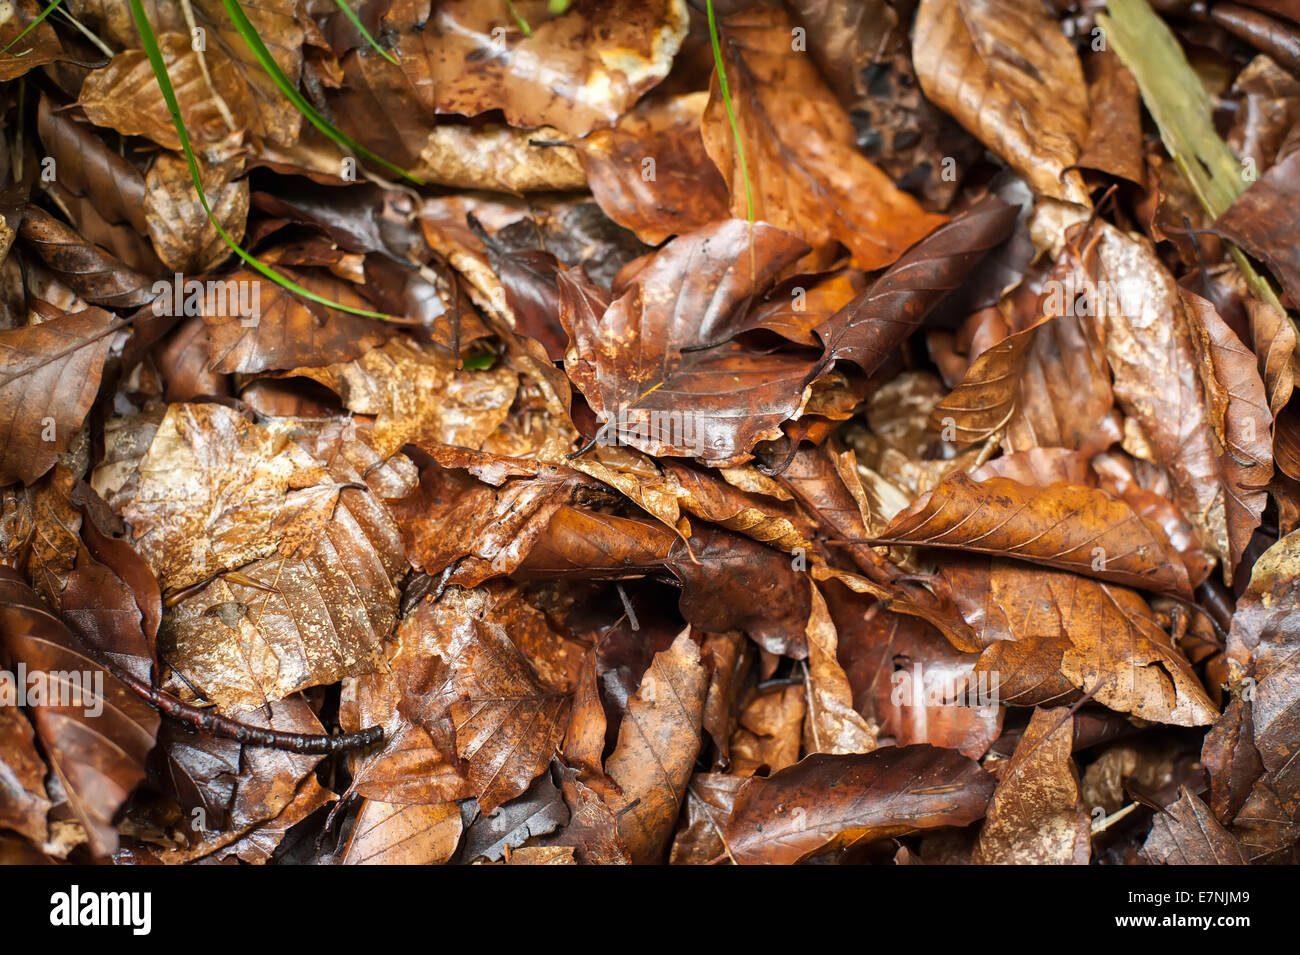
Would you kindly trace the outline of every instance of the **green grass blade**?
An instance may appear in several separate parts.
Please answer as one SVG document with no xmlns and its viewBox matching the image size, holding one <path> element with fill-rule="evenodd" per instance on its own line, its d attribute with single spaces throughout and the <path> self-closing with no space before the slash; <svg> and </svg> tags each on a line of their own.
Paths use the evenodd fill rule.
<svg viewBox="0 0 1300 955">
<path fill-rule="evenodd" d="M 177 132 L 200 201 L 209 219 L 227 245 L 249 266 L 264 276 L 296 294 L 327 307 L 375 319 L 392 320 L 393 316 L 344 305 L 320 296 L 301 286 L 263 263 L 240 247 L 227 232 L 212 212 L 203 187 L 201 174 L 180 109 L 156 36 L 144 10 L 142 0 L 129 0 L 132 15 L 146 55 L 149 60 Z"/>
<path fill-rule="evenodd" d="M 237 0 L 221 0 L 231 21 L 262 67 L 291 102 L 317 129 L 336 142 L 369 160 L 419 185 L 425 185 L 423 180 L 375 154 L 339 130 L 316 110 L 301 94 L 294 83 L 289 80 L 268 50 Z"/>
<path fill-rule="evenodd" d="M 1099 13 L 1097 20 L 1113 50 L 1136 79 L 1145 105 L 1157 124 L 1164 145 L 1204 209 L 1215 220 L 1225 213 L 1247 187 L 1241 164 L 1215 130 L 1212 119 L 1213 106 L 1200 79 L 1190 65 L 1176 37 L 1145 0 L 1109 0 L 1110 17 Z M 1241 250 L 1229 243 L 1228 250 L 1258 298 L 1282 311 L 1275 293 Z"/>
<path fill-rule="evenodd" d="M 373 48 L 382 56 L 394 65 L 399 65 L 394 57 L 378 43 L 366 28 L 358 16 L 351 8 L 345 0 L 335 0 L 338 7 Z"/>
<path fill-rule="evenodd" d="M 6 44 L 0 51 L 0 53 L 5 53 L 52 13 L 63 0 L 53 0 L 53 2 L 49 3 L 33 21 L 15 37 Z"/>
<path fill-rule="evenodd" d="M 512 0 L 506 0 L 509 11 L 521 29 L 525 36 L 531 35 L 532 31 L 530 26 L 527 22 L 517 11 Z"/>
<path fill-rule="evenodd" d="M 714 8 L 712 0 L 708 0 L 707 5 L 708 22 L 719 85 L 732 131 L 743 175 L 748 207 L 748 220 L 752 227 L 754 221 L 754 205 L 749 171 L 728 85 L 722 55 Z"/>
<path fill-rule="evenodd" d="M 467 356 L 463 360 L 463 368 L 466 370 L 482 370 L 490 368 L 495 362 L 497 356 L 491 353 L 484 352 Z"/>
</svg>

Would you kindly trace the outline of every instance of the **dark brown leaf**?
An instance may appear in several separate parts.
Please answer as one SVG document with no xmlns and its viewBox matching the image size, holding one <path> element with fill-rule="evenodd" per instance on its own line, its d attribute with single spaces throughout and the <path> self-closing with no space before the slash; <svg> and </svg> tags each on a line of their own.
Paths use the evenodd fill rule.
<svg viewBox="0 0 1300 955">
<path fill-rule="evenodd" d="M 621 295 L 600 314 L 598 299 L 568 272 L 561 276 L 562 316 L 573 343 L 565 368 L 604 424 L 609 436 L 650 454 L 692 456 L 716 465 L 742 463 L 756 442 L 779 436 L 779 424 L 802 410 L 804 385 L 813 363 L 799 356 L 751 351 L 730 339 L 748 304 L 807 249 L 798 238 L 768 225 L 732 219 L 674 239 L 648 261 L 643 259 L 622 277 Z"/>
<path fill-rule="evenodd" d="M 823 363 L 839 359 L 851 361 L 870 375 L 900 343 L 919 327 L 924 318 L 947 294 L 967 280 L 984 254 L 1010 236 L 1019 209 L 991 196 L 915 244 L 877 281 L 815 329 L 824 347 Z"/>
<path fill-rule="evenodd" d="M 0 485 L 20 480 L 29 485 L 53 466 L 60 453 L 68 450 L 98 392 L 104 364 L 110 350 L 112 315 L 95 308 L 56 318 L 42 324 L 0 332 L 0 420 L 6 421 L 0 453 Z"/>
<path fill-rule="evenodd" d="M 938 827 L 962 827 L 983 817 L 995 781 L 975 762 L 954 752 L 929 746 L 886 747 L 867 754 L 837 755 L 815 754 L 765 779 L 753 778 L 739 791 L 725 834 L 737 863 L 790 864 L 815 855 L 863 843 Z"/>
<path fill-rule="evenodd" d="M 1165 807 L 1153 822 L 1152 829 L 1141 851 L 1143 856 L 1153 863 L 1169 865 L 1241 865 L 1248 864 L 1238 840 L 1222 827 L 1202 801 L 1184 787 L 1177 801 Z"/>
<path fill-rule="evenodd" d="M 41 687 L 40 703 L 30 695 L 28 705 L 37 734 L 66 793 L 72 811 L 85 828 L 93 852 L 102 857 L 112 854 L 119 844 L 112 818 L 145 775 L 145 760 L 154 743 L 160 721 L 156 712 L 88 655 L 78 638 L 46 608 L 18 575 L 8 568 L 0 568 L 0 650 L 6 670 L 15 674 L 20 663 L 26 670 L 25 691 Z"/>
</svg>

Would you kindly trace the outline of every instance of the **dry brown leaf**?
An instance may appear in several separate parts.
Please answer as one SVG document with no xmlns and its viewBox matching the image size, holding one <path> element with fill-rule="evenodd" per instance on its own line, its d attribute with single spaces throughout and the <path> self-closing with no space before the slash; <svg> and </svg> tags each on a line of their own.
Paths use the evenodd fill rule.
<svg viewBox="0 0 1300 955">
<path fill-rule="evenodd" d="M 724 836 L 725 827 L 734 803 L 736 792 L 745 781 L 745 777 L 715 773 L 696 773 L 691 779 L 686 798 L 686 824 L 675 835 L 669 861 L 672 865 L 706 865 L 727 854 L 728 850 Z"/>
<path fill-rule="evenodd" d="M 223 373 L 250 373 L 288 370 L 314 364 L 326 359 L 352 360 L 383 344 L 395 332 L 391 326 L 309 301 L 250 270 L 239 270 L 219 281 L 225 282 L 225 296 L 204 295 L 200 310 L 208 338 L 209 369 Z M 320 296 L 351 307 L 373 310 L 373 305 L 358 293 L 352 284 L 314 270 L 303 272 L 281 267 L 280 273 Z M 245 314 L 242 305 L 246 301 L 255 306 L 255 314 Z"/>
<path fill-rule="evenodd" d="M 1152 863 L 1170 865 L 1241 865 L 1248 864 L 1237 838 L 1222 827 L 1202 801 L 1183 786 L 1177 801 L 1167 806 L 1154 820 L 1141 854 Z"/>
<path fill-rule="evenodd" d="M 719 24 L 723 59 L 747 171 L 742 163 L 715 75 L 704 120 L 704 141 L 709 154 L 729 185 L 732 217 L 764 221 L 803 237 L 815 248 L 837 240 L 850 249 L 859 268 L 872 271 L 896 260 L 904 250 L 943 222 L 943 217 L 927 213 L 856 149 L 852 123 L 807 56 L 792 47 L 792 21 L 781 8 L 761 7 L 733 14 Z"/>
<path fill-rule="evenodd" d="M 730 217 L 727 187 L 705 150 L 700 127 L 708 97 L 703 91 L 680 96 L 644 99 L 621 119 L 613 129 L 594 132 L 576 144 L 589 188 L 604 213 L 648 244 L 656 246 L 672 235 L 687 232 Z"/>
<path fill-rule="evenodd" d="M 1103 222 L 1096 246 L 1099 278 L 1108 293 L 1098 296 L 1099 314 L 1104 324 L 1106 353 L 1114 378 L 1114 395 L 1140 436 L 1126 432 L 1126 449 L 1165 468 L 1172 483 L 1174 499 L 1199 530 L 1206 553 L 1221 559 L 1228 582 L 1260 518 L 1265 501 L 1263 460 L 1272 461 L 1267 439 L 1271 421 L 1255 361 L 1208 304 L 1192 295 L 1185 310 L 1177 287 L 1147 240 L 1130 237 Z"/>
<path fill-rule="evenodd" d="M 993 796 L 971 860 L 972 864 L 1087 864 L 1090 856 L 1091 822 L 1081 800 L 1077 773 L 1072 761 L 1073 723 L 1069 709 L 1036 709 L 1008 763 L 1001 770 L 996 791 Z"/>
<path fill-rule="evenodd" d="M 230 249 L 211 221 L 197 196 L 187 161 L 179 154 L 165 153 L 156 158 L 146 177 L 145 210 L 149 234 L 159 258 L 167 268 L 177 273 L 210 271 L 231 254 Z M 201 162 L 203 187 L 212 213 L 234 242 L 242 243 L 249 206 L 249 181 L 237 177 L 241 171 L 238 160 L 233 158 L 221 163 Z"/>
<path fill-rule="evenodd" d="M 54 466 L 59 454 L 68 450 L 96 396 L 113 337 L 103 334 L 112 324 L 112 315 L 100 309 L 92 308 L 24 328 L 0 331 L 0 419 L 9 422 L 0 435 L 0 485 L 20 481 L 29 485 Z"/>
<path fill-rule="evenodd" d="M 927 746 L 885 747 L 868 754 L 833 755 L 815 754 L 768 778 L 752 778 L 740 789 L 725 833 L 733 855 L 739 864 L 790 864 L 816 854 L 935 827 L 964 826 L 982 817 L 993 790 L 993 779 L 975 762 L 954 752 Z"/>
<path fill-rule="evenodd" d="M 1088 93 L 1075 49 L 1037 0 L 921 0 L 914 29 L 913 46 L 916 72 L 926 96 L 948 112 L 1031 183 L 1039 194 L 1085 205 L 1091 205 L 1078 173 L 1068 168 L 1076 164 L 1088 130 Z"/>
<path fill-rule="evenodd" d="M 572 138 L 615 123 L 640 95 L 663 79 L 686 32 L 688 15 L 685 0 L 655 0 L 649 4 L 622 0 L 593 7 L 573 7 L 561 15 L 548 14 L 543 4 L 526 4 L 529 30 L 524 32 L 504 0 L 457 0 L 432 7 L 426 1 L 395 8 L 385 16 L 384 29 L 396 30 L 399 70 L 377 56 L 362 56 L 356 66 L 366 72 L 377 92 L 399 91 L 398 104 L 412 96 L 428 115 L 450 113 L 472 116 L 500 108 L 512 127 L 554 126 Z"/>
<path fill-rule="evenodd" d="M 419 865 L 446 863 L 457 850 L 463 826 L 460 808 L 455 802 L 430 805 L 393 805 L 366 798 L 362 803 L 346 846 L 339 860 L 343 865 Z"/>
<path fill-rule="evenodd" d="M 817 587 L 812 586 L 812 610 L 806 631 L 809 651 L 807 683 L 808 709 L 804 732 L 804 749 L 806 753 L 865 753 L 876 749 L 878 728 L 868 722 L 853 706 L 853 696 L 848 677 L 837 659 L 838 635 L 825 601 Z"/>
<path fill-rule="evenodd" d="M 480 126 L 438 125 L 431 130 L 413 173 L 430 183 L 450 187 L 504 191 L 515 194 L 549 191 L 583 190 L 587 185 L 582 165 L 572 150 L 538 145 L 534 142 L 557 142 L 564 135 L 554 128 L 520 129 L 494 124 Z"/>
<path fill-rule="evenodd" d="M 51 805 L 44 782 L 47 769 L 34 745 L 35 731 L 18 707 L 7 705 L 0 707 L 0 824 L 21 834 L 34 843 L 43 843 L 47 837 L 46 815 Z"/>
<path fill-rule="evenodd" d="M 1024 560 L 1138 588 L 1190 597 L 1191 591 L 1187 571 L 1162 528 L 1124 503 L 1096 489 L 1058 482 L 1044 487 L 1026 485 L 1008 478 L 993 477 L 977 482 L 959 471 L 946 477 L 933 492 L 896 516 L 878 537 L 881 541 L 978 552 Z"/>
<path fill-rule="evenodd" d="M 688 629 L 683 631 L 668 650 L 656 654 L 635 695 L 629 699 L 616 746 L 606 762 L 606 772 L 623 792 L 615 808 L 619 816 L 618 831 L 636 864 L 663 860 L 701 743 L 701 721 L 708 683 L 698 649 Z"/>
<path fill-rule="evenodd" d="M 146 13 L 153 27 L 190 137 L 200 147 L 226 138 L 236 117 L 255 134 L 287 147 L 296 141 L 303 118 L 260 64 L 228 16 L 221 0 L 193 0 L 185 6 L 194 14 L 194 25 L 204 31 L 204 51 L 195 50 L 191 27 L 181 4 L 146 0 Z M 82 86 L 80 101 L 92 123 L 117 129 L 125 135 L 143 135 L 171 150 L 180 150 L 179 139 L 150 64 L 142 48 L 128 8 L 112 0 L 87 0 L 78 5 L 91 26 L 101 28 L 119 51 L 107 67 L 91 72 Z M 248 18 L 284 74 L 296 85 L 300 74 L 304 34 L 295 17 L 294 0 L 261 0 L 255 5 L 243 5 Z"/>
<path fill-rule="evenodd" d="M 300 367 L 286 374 L 310 378 L 337 392 L 345 407 L 354 412 L 377 416 L 373 447 L 383 458 L 411 442 L 427 442 L 478 449 L 506 418 L 518 388 L 518 375 L 500 363 L 492 369 L 473 371 L 458 369 L 456 357 L 406 339 L 392 339 L 381 347 L 372 349 L 356 360 L 316 368 Z"/>
<path fill-rule="evenodd" d="M 963 560 L 944 564 L 944 575 L 951 581 L 953 597 L 984 651 L 977 668 L 995 680 L 1003 704 L 1039 705 L 1071 699 L 1084 692 L 1112 709 L 1150 720 L 1188 726 L 1209 725 L 1218 714 L 1184 656 L 1172 645 L 1143 598 L 1129 589 L 1046 568 L 1031 570 L 1008 561 Z"/>
<path fill-rule="evenodd" d="M 569 698 L 540 682 L 531 666 L 511 641 L 503 627 L 487 619 L 486 594 L 452 588 L 440 599 L 435 619 L 445 632 L 436 651 L 449 672 L 447 690 L 458 755 L 465 763 L 467 777 L 477 796 L 481 811 L 488 813 L 524 792 L 533 779 L 543 772 L 560 747 L 568 720 Z"/>
</svg>

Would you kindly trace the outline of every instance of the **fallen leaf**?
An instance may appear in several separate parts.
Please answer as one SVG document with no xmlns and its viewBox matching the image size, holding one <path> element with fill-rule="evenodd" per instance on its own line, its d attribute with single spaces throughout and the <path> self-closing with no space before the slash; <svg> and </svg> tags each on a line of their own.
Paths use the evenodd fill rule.
<svg viewBox="0 0 1300 955">
<path fill-rule="evenodd" d="M 733 136 L 729 113 L 715 75 L 703 127 L 705 146 L 729 186 L 732 216 L 764 221 L 804 238 L 816 248 L 836 239 L 849 248 L 858 267 L 868 271 L 891 263 L 909 246 L 943 222 L 942 217 L 926 212 L 856 150 L 852 124 L 811 61 L 791 44 L 793 23 L 780 8 L 760 8 L 732 14 L 719 24 L 722 56 L 738 131 Z"/>
<path fill-rule="evenodd" d="M 801 411 L 805 381 L 812 363 L 795 355 L 751 351 L 730 339 L 745 304 L 807 249 L 798 238 L 764 223 L 753 225 L 733 219 L 675 238 L 625 280 L 626 290 L 600 314 L 599 299 L 568 273 L 560 275 L 562 317 L 572 342 L 565 368 L 603 423 L 610 437 L 650 454 L 693 456 L 717 465 L 743 463 L 755 442 L 778 435 L 780 423 Z M 758 264 L 750 271 L 750 251 Z"/>
<path fill-rule="evenodd" d="M 1000 700 L 1006 704 L 1037 705 L 1067 701 L 1085 692 L 1113 710 L 1176 725 L 1209 725 L 1218 714 L 1184 656 L 1173 647 L 1145 601 L 1135 591 L 1060 571 L 1046 569 L 1030 570 L 1009 561 L 964 560 L 943 566 L 962 615 L 977 635 L 977 648 L 986 648 L 976 668 L 996 680 Z"/>
<path fill-rule="evenodd" d="M 1067 170 L 1076 163 L 1088 132 L 1088 93 L 1075 49 L 1042 7 L 1031 0 L 922 0 L 917 13 L 913 42 L 916 73 L 926 96 L 954 117 L 1030 182 L 1037 193 L 1086 205 L 1090 204 L 1077 172 Z"/>
<path fill-rule="evenodd" d="M 394 339 L 354 360 L 318 368 L 299 367 L 286 374 L 310 378 L 335 391 L 349 411 L 377 416 L 374 449 L 385 458 L 407 443 L 425 441 L 477 449 L 504 420 L 514 399 L 518 378 L 506 367 L 477 371 L 458 370 L 456 358 L 408 340 Z"/>
<path fill-rule="evenodd" d="M 765 779 L 753 778 L 739 790 L 725 834 L 737 863 L 787 864 L 862 843 L 937 827 L 964 826 L 981 818 L 994 788 L 994 780 L 972 760 L 948 750 L 925 746 L 886 747 L 867 754 L 834 755 L 815 754 Z"/>
<path fill-rule="evenodd" d="M 939 227 L 903 254 L 877 281 L 814 329 L 824 348 L 823 363 L 839 359 L 853 362 L 869 375 L 919 326 L 924 318 L 946 295 L 968 278 L 984 254 L 1002 242 L 1011 233 L 1018 209 L 989 196 L 962 215 Z"/>
<path fill-rule="evenodd" d="M 837 659 L 838 638 L 835 624 L 818 589 L 815 585 L 812 589 L 812 611 L 807 628 L 809 654 L 807 684 L 808 710 L 805 726 L 805 752 L 810 753 L 866 753 L 876 749 L 878 728 L 869 723 L 854 709 L 852 692 L 848 678 Z"/>
<path fill-rule="evenodd" d="M 594 132 L 576 143 L 588 185 L 596 202 L 611 219 L 634 232 L 641 241 L 653 246 L 676 234 L 691 232 L 730 217 L 727 186 L 705 151 L 700 129 L 708 96 L 702 92 L 665 98 L 647 97 L 622 117 L 614 128 Z"/>
<path fill-rule="evenodd" d="M 449 860 L 458 847 L 462 830 L 462 818 L 459 806 L 453 802 L 430 805 L 394 805 L 367 799 L 362 803 L 347 844 L 339 861 L 345 865 L 418 865 L 441 864 Z"/>
<path fill-rule="evenodd" d="M 1221 826 L 1202 801 L 1184 787 L 1177 801 L 1165 807 L 1153 822 L 1152 829 L 1141 851 L 1142 855 L 1153 863 L 1169 865 L 1243 865 L 1248 863 L 1236 838 Z"/>
<path fill-rule="evenodd" d="M 1091 822 L 1080 798 L 1078 776 L 1071 758 L 1073 725 L 1069 709 L 1036 709 L 1010 760 L 1000 771 L 997 788 L 989 804 L 971 862 L 975 864 L 1064 864 L 1087 865 L 1090 855 Z"/>
<path fill-rule="evenodd" d="M 688 629 L 680 634 L 669 649 L 656 655 L 636 694 L 629 700 L 617 744 L 606 762 L 606 771 L 623 793 L 617 806 L 619 835 L 626 844 L 634 864 L 660 861 L 666 854 L 671 833 L 690 780 L 691 770 L 701 744 L 701 722 L 707 686 L 698 646 L 692 640 Z"/>
<path fill-rule="evenodd" d="M 1226 212 L 1215 221 L 1214 229 L 1269 266 L 1292 302 L 1300 301 L 1300 264 L 1294 244 L 1287 239 L 1289 217 L 1297 196 L 1297 183 L 1300 179 L 1300 157 L 1293 151 L 1243 192 Z"/>
<path fill-rule="evenodd" d="M 145 775 L 145 759 L 153 747 L 159 724 L 158 714 L 86 653 L 79 639 L 41 603 L 38 597 L 13 570 L 0 566 L 0 650 L 5 666 L 7 692 L 18 693 L 14 675 L 21 663 L 27 676 L 23 688 L 37 735 L 77 819 L 84 826 L 93 852 L 98 856 L 112 855 L 120 842 L 112 818 Z M 12 709 L 17 700 L 5 702 Z"/>
<path fill-rule="evenodd" d="M 54 466 L 59 454 L 68 449 L 95 399 L 113 338 L 105 333 L 112 325 L 112 316 L 100 309 L 93 308 L 24 328 L 0 331 L 0 418 L 9 421 L 3 432 L 3 449 L 0 453 L 0 484 L 20 480 L 28 486 Z"/>
<path fill-rule="evenodd" d="M 1043 487 L 1028 486 L 1007 478 L 993 477 L 977 482 L 959 472 L 950 475 L 932 492 L 895 517 L 879 536 L 879 541 L 965 550 L 1025 560 L 1139 588 L 1185 596 L 1191 593 L 1186 570 L 1161 527 L 1137 514 L 1129 505 L 1083 485 L 1056 483 Z"/>
</svg>

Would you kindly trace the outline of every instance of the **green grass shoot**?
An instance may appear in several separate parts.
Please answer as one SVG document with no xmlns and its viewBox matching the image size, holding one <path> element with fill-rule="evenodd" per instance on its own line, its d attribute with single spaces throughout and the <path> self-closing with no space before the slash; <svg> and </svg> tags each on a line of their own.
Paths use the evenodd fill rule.
<svg viewBox="0 0 1300 955">
<path fill-rule="evenodd" d="M 393 320 L 394 316 L 349 306 L 329 300 L 312 292 L 279 273 L 247 252 L 232 238 L 213 213 L 204 191 L 201 174 L 169 75 L 154 31 L 143 8 L 143 0 L 129 0 L 131 12 L 146 55 L 151 65 L 176 130 L 200 201 L 209 219 L 225 243 L 249 266 L 264 276 L 296 294 L 330 308 L 381 320 Z"/>
<path fill-rule="evenodd" d="M 0 51 L 0 53 L 5 53 L 36 27 L 54 11 L 63 0 L 52 0 L 37 16 L 34 20 L 16 36 L 7 43 Z M 25 54 L 25 50 L 23 54 L 15 54 L 20 56 Z"/>
<path fill-rule="evenodd" d="M 339 8 L 370 45 L 374 49 L 387 60 L 394 65 L 398 65 L 397 60 L 385 49 L 380 45 L 363 24 L 359 17 L 351 8 L 345 0 L 334 0 Z"/>
<path fill-rule="evenodd" d="M 419 185 L 425 185 L 423 180 L 373 153 L 339 130 L 316 110 L 298 90 L 296 84 L 290 81 L 268 50 L 237 0 L 221 0 L 231 21 L 262 67 L 291 102 L 317 129 L 336 142 L 348 149 Z"/>
<path fill-rule="evenodd" d="M 729 120 L 743 175 L 748 208 L 748 220 L 752 226 L 754 222 L 754 205 L 749 171 L 735 113 L 724 66 L 718 29 L 712 0 L 708 0 L 707 5 L 708 22 L 719 86 Z"/>
</svg>

